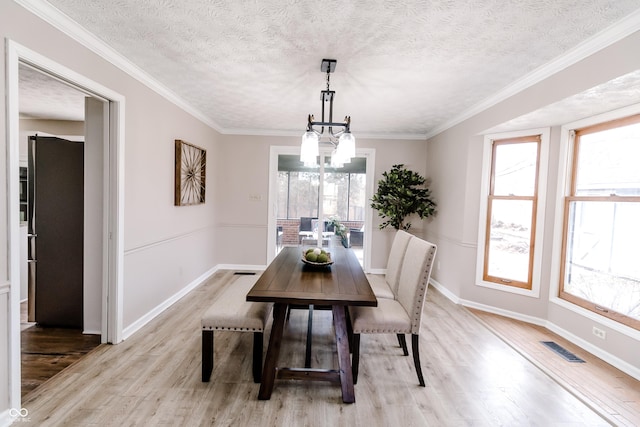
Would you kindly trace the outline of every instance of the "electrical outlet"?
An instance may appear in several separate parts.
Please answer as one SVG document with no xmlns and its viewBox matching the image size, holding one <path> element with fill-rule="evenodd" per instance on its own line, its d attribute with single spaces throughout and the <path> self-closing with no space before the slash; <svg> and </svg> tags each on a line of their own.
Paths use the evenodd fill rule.
<svg viewBox="0 0 640 427">
<path fill-rule="evenodd" d="M 439 272 L 440 268 L 440 261 L 437 261 L 437 269 Z"/>
<path fill-rule="evenodd" d="M 604 339 L 606 339 L 606 332 L 603 330 L 599 328 L 594 326 L 592 329 L 593 334 L 599 338 Z"/>
<path fill-rule="evenodd" d="M 252 193 L 254 194 L 249 194 L 249 200 L 252 201 L 261 201 L 262 199 L 262 198 L 261 194 Z"/>
</svg>

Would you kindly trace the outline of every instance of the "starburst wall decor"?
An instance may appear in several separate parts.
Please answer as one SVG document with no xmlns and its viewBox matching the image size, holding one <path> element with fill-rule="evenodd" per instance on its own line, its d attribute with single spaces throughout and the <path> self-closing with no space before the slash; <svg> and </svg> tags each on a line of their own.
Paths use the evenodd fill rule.
<svg viewBox="0 0 640 427">
<path fill-rule="evenodd" d="M 174 205 L 180 206 L 200 204 L 205 202 L 206 166 L 206 150 L 181 140 L 175 140 L 175 182 Z"/>
</svg>

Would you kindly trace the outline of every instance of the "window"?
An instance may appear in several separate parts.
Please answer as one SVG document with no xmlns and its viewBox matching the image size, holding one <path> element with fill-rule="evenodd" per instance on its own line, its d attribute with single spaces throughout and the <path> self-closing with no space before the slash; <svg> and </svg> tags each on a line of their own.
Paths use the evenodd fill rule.
<svg viewBox="0 0 640 427">
<path fill-rule="evenodd" d="M 283 218 L 318 217 L 319 180 L 319 172 L 290 171 L 278 171 L 278 218 Z"/>
<path fill-rule="evenodd" d="M 305 168 L 299 161 L 299 156 L 285 155 L 279 155 L 277 219 L 294 219 L 302 217 L 317 217 L 319 204 L 319 188 L 320 174 L 318 169 Z M 347 164 L 343 168 L 333 169 L 325 166 L 323 193 L 323 213 L 324 217 L 337 216 L 342 221 L 364 221 L 365 206 L 366 160 L 362 158 L 354 158 L 351 164 Z M 327 155 L 326 161 L 331 160 Z"/>
<path fill-rule="evenodd" d="M 476 285 L 532 297 L 539 297 L 542 260 L 542 245 L 548 160 L 549 127 L 530 130 L 484 136 L 483 171 L 481 188 L 476 273 Z"/>
<path fill-rule="evenodd" d="M 329 172 L 325 172 L 325 178 L 323 211 L 326 217 L 336 216 L 343 221 L 364 221 L 365 193 L 366 173 Z"/>
<path fill-rule="evenodd" d="M 532 275 L 533 247 L 535 243 L 535 218 L 540 136 L 533 136 L 493 141 L 490 186 L 487 204 L 487 220 L 485 244 L 485 256 L 483 280 L 527 289 L 531 289 Z"/>
<path fill-rule="evenodd" d="M 587 309 L 640 330 L 640 263 L 638 259 L 640 236 L 640 169 L 637 164 L 640 157 L 640 115 L 578 129 L 574 134 L 570 190 L 564 200 L 564 219 L 559 297 Z"/>
</svg>

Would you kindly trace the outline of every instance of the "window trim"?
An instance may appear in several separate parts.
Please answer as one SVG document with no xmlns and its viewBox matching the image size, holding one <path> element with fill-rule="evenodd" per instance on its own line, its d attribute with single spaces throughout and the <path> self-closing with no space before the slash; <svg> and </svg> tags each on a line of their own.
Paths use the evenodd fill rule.
<svg viewBox="0 0 640 427">
<path fill-rule="evenodd" d="M 491 150 L 491 160 L 490 183 L 487 198 L 487 212 L 485 216 L 485 234 L 483 276 L 483 281 L 530 290 L 533 283 L 533 266 L 536 241 L 536 235 L 537 219 L 535 215 L 537 209 L 541 140 L 541 135 L 530 135 L 522 137 L 497 139 L 492 139 Z M 492 213 L 494 202 L 499 200 L 526 201 L 531 201 L 532 221 L 530 235 L 530 245 L 535 249 L 529 253 L 529 268 L 526 282 L 515 280 L 509 280 L 503 277 L 493 276 L 488 273 L 490 246 L 487 242 L 489 240 L 491 231 L 490 226 L 490 220 Z M 525 143 L 529 143 L 534 141 L 537 145 L 536 166 L 534 188 L 532 196 L 516 195 L 496 195 L 495 192 L 495 160 L 498 146 Z"/>
<path fill-rule="evenodd" d="M 633 115 L 640 114 L 640 104 L 633 105 L 568 123 L 561 127 L 560 144 L 558 155 L 557 187 L 555 203 L 554 222 L 550 276 L 549 297 L 550 303 L 602 325 L 633 339 L 640 340 L 640 331 L 624 324 L 603 316 L 559 297 L 560 269 L 562 261 L 562 242 L 564 234 L 564 212 L 565 208 L 564 201 L 570 190 L 572 169 L 571 164 L 574 154 L 572 141 L 575 130 Z"/>
<path fill-rule="evenodd" d="M 277 190 L 278 155 L 282 154 L 300 155 L 299 143 L 297 146 L 291 145 L 280 146 L 272 144 L 269 148 L 268 179 L 268 189 L 269 193 L 268 200 L 267 228 L 264 230 L 267 236 L 266 241 L 266 260 L 267 264 L 275 258 L 276 254 L 276 233 L 272 233 L 266 232 L 267 229 L 272 230 L 276 229 L 277 220 L 276 216 L 277 208 L 275 204 L 275 197 Z M 366 170 L 365 199 L 368 200 L 373 196 L 375 178 L 376 152 L 376 148 L 362 148 L 356 147 L 356 156 L 366 158 Z M 371 258 L 372 260 L 371 251 L 372 242 L 376 237 L 372 235 L 373 225 L 373 210 L 366 204 L 364 214 L 364 227 L 365 233 L 364 242 L 364 253 L 363 268 L 366 273 L 370 272 Z"/>
<path fill-rule="evenodd" d="M 563 194 L 562 201 L 563 209 L 561 230 L 562 234 L 562 240 L 559 263 L 559 274 L 557 278 L 557 290 L 555 294 L 560 299 L 618 323 L 640 331 L 640 320 L 636 319 L 615 311 L 611 312 L 594 302 L 564 291 L 564 280 L 566 264 L 565 260 L 566 256 L 569 221 L 569 212 L 571 203 L 578 201 L 593 202 L 607 202 L 638 203 L 640 200 L 639 196 L 580 196 L 576 195 L 577 179 L 577 165 L 580 147 L 578 140 L 579 136 L 617 128 L 630 124 L 640 124 L 640 113 L 607 121 L 601 121 L 595 124 L 571 129 L 569 141 L 571 153 L 567 167 L 570 168 L 569 175 L 568 191 Z"/>
<path fill-rule="evenodd" d="M 544 241 L 543 236 L 546 205 L 546 197 L 550 128 L 539 128 L 526 130 L 484 135 L 482 174 L 481 184 L 476 271 L 476 285 L 484 287 L 535 298 L 540 298 L 540 282 Z M 535 228 L 532 232 L 534 245 L 532 255 L 533 259 L 531 272 L 531 289 L 489 281 L 484 279 L 484 267 L 487 260 L 485 248 L 487 240 L 489 204 L 488 200 L 491 193 L 493 172 L 493 154 L 494 141 L 507 140 L 514 140 L 530 136 L 540 135 L 540 142 L 538 154 L 538 165 L 536 189 L 537 197 L 537 205 L 534 201 Z"/>
</svg>

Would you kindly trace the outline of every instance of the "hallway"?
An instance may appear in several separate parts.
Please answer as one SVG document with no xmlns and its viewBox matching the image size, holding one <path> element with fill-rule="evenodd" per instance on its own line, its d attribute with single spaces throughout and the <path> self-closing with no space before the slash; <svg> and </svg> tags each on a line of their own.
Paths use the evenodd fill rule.
<svg viewBox="0 0 640 427">
<path fill-rule="evenodd" d="M 23 398 L 42 384 L 66 368 L 79 360 L 95 348 L 100 345 L 100 335 L 84 335 L 81 330 L 58 328 L 44 328 L 32 323 L 27 323 L 26 308 L 26 302 L 22 302 L 21 307 L 21 389 Z"/>
</svg>

